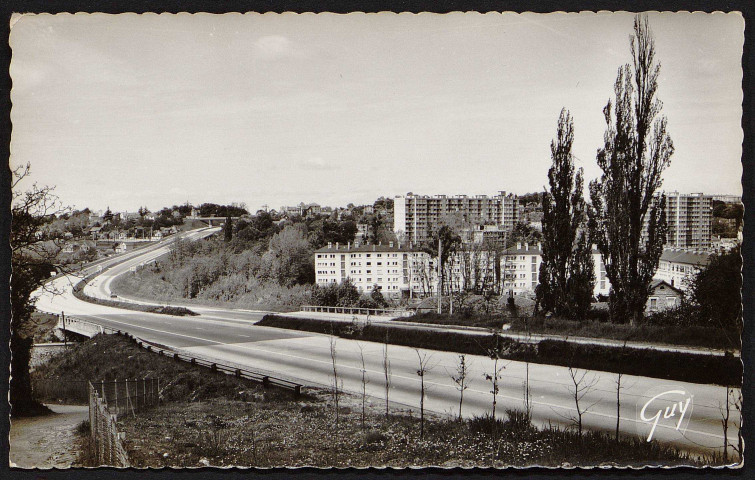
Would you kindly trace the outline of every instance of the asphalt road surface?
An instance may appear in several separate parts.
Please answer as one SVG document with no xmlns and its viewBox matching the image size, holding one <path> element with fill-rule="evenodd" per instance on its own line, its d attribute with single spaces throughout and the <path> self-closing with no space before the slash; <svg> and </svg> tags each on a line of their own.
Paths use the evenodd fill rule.
<svg viewBox="0 0 755 480">
<path fill-rule="evenodd" d="M 78 280 L 60 276 L 51 283 L 63 294 L 38 293 L 37 308 L 52 313 L 61 312 L 108 327 L 119 329 L 147 340 L 178 349 L 183 352 L 314 386 L 330 386 L 334 380 L 330 341 L 335 341 L 336 363 L 339 382 L 346 391 L 361 392 L 362 355 L 368 378 L 367 394 L 385 399 L 384 344 L 332 338 L 327 335 L 256 326 L 266 312 L 211 307 L 190 307 L 200 315 L 193 317 L 179 317 L 130 311 L 83 302 L 72 296 L 71 287 Z M 724 445 L 721 417 L 727 394 L 725 387 L 623 375 L 621 379 L 619 427 L 622 434 L 647 439 L 652 430 L 652 438 L 698 453 L 711 453 Z M 614 432 L 617 422 L 617 375 L 613 373 L 580 370 L 573 372 L 564 367 L 499 360 L 499 392 L 497 396 L 497 414 L 504 419 L 506 408 L 523 409 L 525 384 L 529 385 L 533 421 L 537 424 L 569 425 L 577 415 L 573 374 L 577 379 L 584 427 Z M 459 415 L 459 392 L 451 377 L 458 365 L 458 354 L 390 345 L 387 349 L 390 366 L 390 401 L 418 412 L 420 398 L 419 355 L 427 359 L 428 370 L 424 378 L 426 392 L 425 407 L 435 412 Z M 494 372 L 494 361 L 486 357 L 468 355 L 468 389 L 464 392 L 463 415 L 467 417 L 491 412 L 493 399 L 491 383 L 484 378 Z M 166 246 L 147 251 L 100 275 L 86 290 L 87 294 L 109 298 L 109 284 L 115 276 L 168 251 Z M 729 443 L 736 446 L 739 414 L 733 407 L 730 414 Z M 194 231 L 188 235 L 199 237 L 208 233 Z"/>
</svg>

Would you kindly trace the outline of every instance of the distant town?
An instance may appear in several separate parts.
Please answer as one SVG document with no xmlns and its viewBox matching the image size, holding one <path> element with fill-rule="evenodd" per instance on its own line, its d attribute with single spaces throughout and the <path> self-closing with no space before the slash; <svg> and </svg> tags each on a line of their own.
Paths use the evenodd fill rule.
<svg viewBox="0 0 755 480">
<path fill-rule="evenodd" d="M 225 206 L 209 203 L 194 206 L 188 203 L 152 212 L 144 207 L 135 212 L 123 212 L 79 210 L 55 219 L 37 234 L 49 238 L 64 238 L 63 255 L 74 261 L 89 261 L 125 252 L 147 242 L 157 242 L 181 231 L 201 225 L 224 226 L 230 216 L 237 232 L 253 217 L 263 215 L 280 227 L 308 220 L 325 219 L 340 224 L 347 234 L 341 238 L 332 238 L 315 251 L 314 268 L 316 285 L 339 284 L 348 279 L 362 292 L 368 293 L 375 289 L 390 297 L 429 297 L 437 294 L 438 278 L 437 252 L 427 248 L 428 241 L 441 225 L 452 225 L 463 246 L 450 256 L 444 271 L 447 292 L 482 291 L 493 285 L 500 294 L 534 297 L 542 260 L 540 238 L 543 212 L 538 193 L 516 195 L 502 191 L 495 195 L 398 195 L 393 198 L 381 197 L 372 204 L 334 207 L 305 202 L 272 210 L 266 204 L 252 216 L 243 203 Z M 668 235 L 648 300 L 648 312 L 678 306 L 694 274 L 706 265 L 711 254 L 729 252 L 741 244 L 743 211 L 740 195 L 669 192 L 665 194 Z M 600 252 L 593 246 L 592 252 L 595 271 L 594 298 L 607 298 L 610 286 Z"/>
</svg>

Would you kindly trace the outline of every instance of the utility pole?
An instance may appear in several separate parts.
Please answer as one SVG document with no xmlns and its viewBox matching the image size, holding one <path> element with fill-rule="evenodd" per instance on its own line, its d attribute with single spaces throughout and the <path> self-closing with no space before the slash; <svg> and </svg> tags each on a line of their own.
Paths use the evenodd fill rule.
<svg viewBox="0 0 755 480">
<path fill-rule="evenodd" d="M 442 314 L 442 252 L 442 243 L 440 234 L 439 233 L 438 246 L 438 295 L 437 312 L 439 315 Z"/>
</svg>

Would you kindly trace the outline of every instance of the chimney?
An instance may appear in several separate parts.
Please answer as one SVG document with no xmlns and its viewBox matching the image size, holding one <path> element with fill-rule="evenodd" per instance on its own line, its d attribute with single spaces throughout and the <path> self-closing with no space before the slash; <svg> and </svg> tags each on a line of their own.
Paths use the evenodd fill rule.
<svg viewBox="0 0 755 480">
<path fill-rule="evenodd" d="M 389 245 L 392 249 L 394 245 L 394 243 L 395 242 L 391 241 L 390 240 Z"/>
<path fill-rule="evenodd" d="M 336 250 L 340 249 L 339 248 L 339 242 L 336 242 Z"/>
<path fill-rule="evenodd" d="M 517 250 L 521 250 L 522 249 L 522 245 L 521 242 L 517 242 Z"/>
<path fill-rule="evenodd" d="M 360 244 L 359 241 L 355 241 L 354 244 L 354 248 L 359 248 Z"/>
<path fill-rule="evenodd" d="M 525 242 L 524 247 L 524 248 L 527 252 L 529 250 L 529 246 L 528 242 Z"/>
<path fill-rule="evenodd" d="M 328 242 L 328 249 L 331 249 L 332 247 L 332 242 Z"/>
<path fill-rule="evenodd" d="M 372 247 L 373 245 L 373 251 L 376 251 L 376 247 L 373 243 Z"/>
<path fill-rule="evenodd" d="M 351 242 L 348 242 L 347 245 L 347 250 L 350 250 L 351 248 Z"/>
</svg>

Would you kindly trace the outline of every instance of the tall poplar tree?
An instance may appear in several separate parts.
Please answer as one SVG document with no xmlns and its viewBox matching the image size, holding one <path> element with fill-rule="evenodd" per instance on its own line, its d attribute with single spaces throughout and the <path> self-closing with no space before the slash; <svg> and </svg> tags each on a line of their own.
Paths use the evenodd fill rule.
<svg viewBox="0 0 755 480">
<path fill-rule="evenodd" d="M 548 173 L 550 189 L 545 191 L 542 197 L 543 216 L 542 223 L 542 261 L 539 274 L 538 300 L 543 309 L 565 317 L 583 317 L 589 309 L 594 280 L 593 265 L 589 242 L 582 231 L 578 242 L 576 238 L 585 225 L 586 215 L 586 208 L 583 196 L 583 174 L 581 169 L 575 172 L 573 157 L 571 152 L 574 139 L 574 130 L 572 117 L 566 109 L 562 109 L 559 117 L 557 137 L 551 144 L 552 165 Z M 585 291 L 587 295 L 585 304 Z"/>
<path fill-rule="evenodd" d="M 662 173 L 669 164 L 674 148 L 666 129 L 667 123 L 665 116 L 659 116 L 663 104 L 656 97 L 660 64 L 655 59 L 655 45 L 646 15 L 637 15 L 634 22 L 634 34 L 630 40 L 633 63 L 619 68 L 615 86 L 615 101 L 609 101 L 604 110 L 607 127 L 604 137 L 604 146 L 597 151 L 597 162 L 603 173 L 601 178 L 590 183 L 591 202 L 590 221 L 592 236 L 602 254 L 611 288 L 609 299 L 611 318 L 615 321 L 628 321 L 634 325 L 642 318 L 649 291 L 650 282 L 657 268 L 666 238 L 665 198 L 656 194 L 662 184 Z"/>
<path fill-rule="evenodd" d="M 233 236 L 233 231 L 232 220 L 230 216 L 227 216 L 224 226 L 224 241 L 228 242 L 232 240 Z"/>
</svg>

